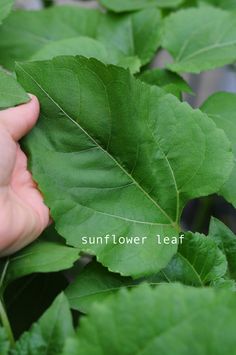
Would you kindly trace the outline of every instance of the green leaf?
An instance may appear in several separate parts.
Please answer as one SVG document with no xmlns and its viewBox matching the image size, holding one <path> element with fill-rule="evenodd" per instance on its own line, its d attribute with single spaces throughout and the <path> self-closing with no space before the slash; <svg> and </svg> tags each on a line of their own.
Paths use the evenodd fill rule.
<svg viewBox="0 0 236 355">
<path fill-rule="evenodd" d="M 181 98 L 182 94 L 182 92 L 191 93 L 192 93 L 192 90 L 184 79 L 180 76 L 168 70 L 162 69 L 155 69 L 151 70 L 148 70 L 144 72 L 140 75 L 137 77 L 141 80 L 151 85 L 156 85 L 162 87 L 165 91 L 174 95 L 179 98 Z"/>
<path fill-rule="evenodd" d="M 179 244 L 178 253 L 173 258 L 167 267 L 159 273 L 165 281 L 172 282 L 178 281 L 187 285 L 202 286 L 209 284 L 211 282 L 218 280 L 224 276 L 227 270 L 227 262 L 224 255 L 213 240 L 206 236 L 198 233 L 186 233 L 182 244 Z"/>
<path fill-rule="evenodd" d="M 9 14 L 15 1 L 13 0 L 0 0 L 0 25 L 3 19 L 4 20 Z"/>
<path fill-rule="evenodd" d="M 42 51 L 45 59 L 45 53 L 53 54 L 79 54 L 96 56 L 98 59 L 102 59 L 104 51 L 109 50 L 109 56 L 104 55 L 107 63 L 111 58 L 111 62 L 122 65 L 122 61 L 127 57 L 135 63 L 135 70 L 137 65 L 137 57 L 139 57 L 142 64 L 148 63 L 155 54 L 160 44 L 160 33 L 161 15 L 159 9 L 149 9 L 128 15 L 118 16 L 111 14 L 105 14 L 97 10 L 85 9 L 79 7 L 67 6 L 57 6 L 39 11 L 19 11 L 12 13 L 4 23 L 0 30 L 0 63 L 7 68 L 14 69 L 14 61 L 21 61 L 30 60 L 37 52 Z M 84 43 L 84 39 L 78 39 L 79 36 L 86 37 L 97 40 L 98 42 Z M 78 48 L 72 47 L 78 40 L 80 41 Z M 117 54 L 112 53 L 111 48 L 115 48 Z M 91 49 L 92 43 L 93 43 L 95 48 Z"/>
<path fill-rule="evenodd" d="M 236 207 L 236 94 L 232 93 L 220 92 L 222 93 L 217 93 L 208 98 L 201 108 L 201 110 L 207 113 L 209 117 L 211 117 L 215 123 L 219 128 L 223 129 L 229 140 L 231 142 L 234 156 L 234 166 L 232 172 L 227 181 L 222 187 L 219 193 L 228 201 Z"/>
<path fill-rule="evenodd" d="M 100 3 L 105 7 L 110 10 L 117 12 L 121 12 L 132 11 L 143 9 L 151 7 L 168 8 L 174 8 L 178 6 L 183 3 L 184 0 L 100 0 Z"/>
<path fill-rule="evenodd" d="M 94 261 L 84 268 L 84 269 L 68 287 L 65 292 L 71 307 L 84 313 L 87 313 L 94 302 L 100 302 L 110 295 L 116 292 L 123 287 L 131 287 L 137 284 L 135 281 L 128 277 L 122 277 L 118 274 L 112 273 L 100 264 Z"/>
<path fill-rule="evenodd" d="M 236 1 L 234 0 L 201 0 L 203 1 L 199 0 L 200 4 L 203 3 L 207 3 L 211 5 L 219 7 L 223 9 L 230 10 L 235 10 L 236 8 Z"/>
<path fill-rule="evenodd" d="M 112 271 L 136 277 L 155 273 L 165 267 L 176 251 L 180 214 L 187 200 L 216 192 L 228 177 L 232 167 L 232 156 L 229 143 L 222 130 L 217 129 L 212 121 L 204 114 L 179 101 L 159 88 L 151 86 L 134 79 L 126 70 L 113 66 L 106 66 L 97 61 L 79 57 L 59 57 L 53 61 L 29 63 L 17 66 L 17 75 L 23 86 L 38 97 L 41 103 L 41 118 L 37 126 L 26 139 L 24 145 L 31 159 L 31 165 L 34 176 L 43 192 L 59 233 L 66 239 L 68 244 L 75 246 L 89 253 L 96 254 L 98 260 Z M 165 236 L 171 237 L 168 245 L 163 242 Z M 137 243 L 129 238 L 140 237 Z M 159 245 L 156 237 L 159 233 L 161 241 Z"/>
<path fill-rule="evenodd" d="M 194 288 L 173 284 L 159 286 L 155 288 L 146 285 L 142 285 L 129 291 L 125 289 L 109 298 L 102 304 L 95 304 L 90 311 L 89 315 L 82 320 L 76 336 L 67 341 L 63 355 L 104 355 L 109 354 L 124 355 L 143 354 L 141 355 L 160 354 L 167 355 L 171 354 L 180 355 L 189 355 L 191 348 L 191 354 L 196 355 L 204 354 L 214 355 L 235 354 L 236 301 L 235 294 L 228 291 L 219 291 L 209 288 Z"/>
<path fill-rule="evenodd" d="M 228 276 L 236 281 L 236 237 L 234 233 L 226 226 L 221 222 L 215 218 L 212 218 L 211 221 L 210 225 L 209 236 L 217 243 L 219 247 L 225 255 L 227 259 L 228 265 Z"/>
<path fill-rule="evenodd" d="M 106 46 L 102 43 L 94 39 L 87 37 L 80 36 L 80 37 L 65 39 L 59 41 L 51 42 L 46 45 L 33 56 L 30 60 L 44 60 L 51 59 L 54 57 L 62 55 L 82 55 L 88 58 L 94 57 L 101 61 L 105 63 L 109 63 L 119 65 L 129 69 L 134 73 L 138 71 L 141 66 L 141 63 L 138 57 L 127 57 L 120 51 L 114 47 L 110 46 Z"/>
<path fill-rule="evenodd" d="M 176 72 L 187 72 L 198 73 L 202 71 L 209 70 L 229 64 L 236 60 L 236 16 L 234 12 L 229 12 L 211 7 L 202 7 L 204 8 L 182 10 L 169 16 L 166 20 L 163 31 L 162 42 L 163 47 L 169 51 L 174 58 L 174 62 L 167 67 Z"/>
<path fill-rule="evenodd" d="M 7 340 L 7 336 L 4 328 L 2 327 L 0 327 L 0 354 L 3 355 L 8 355 L 9 353 L 10 347 L 10 343 L 8 339 Z"/>
<path fill-rule="evenodd" d="M 0 109 L 4 109 L 10 107 L 25 103 L 29 101 L 29 97 L 23 89 L 19 84 L 14 78 L 13 76 L 8 74 L 0 69 Z"/>
<path fill-rule="evenodd" d="M 29 332 L 24 333 L 16 344 L 15 348 L 11 351 L 11 355 L 29 355 L 27 354 L 41 355 L 45 354 L 50 355 L 56 355 L 60 354 L 63 348 L 66 338 L 73 335 L 74 331 L 73 328 L 72 319 L 67 299 L 62 292 L 56 299 L 51 306 L 43 315 L 35 325 L 34 323 Z"/>
<path fill-rule="evenodd" d="M 79 259 L 79 253 L 78 249 L 72 248 L 64 245 L 59 242 L 47 240 L 46 236 L 49 232 L 47 230 L 41 238 L 25 248 L 3 261 L 4 259 L 1 262 L 2 275 L 3 283 L 2 287 L 6 286 L 11 282 L 20 277 L 34 273 L 39 273 L 55 272 L 67 269 L 73 266 L 74 262 Z"/>
</svg>

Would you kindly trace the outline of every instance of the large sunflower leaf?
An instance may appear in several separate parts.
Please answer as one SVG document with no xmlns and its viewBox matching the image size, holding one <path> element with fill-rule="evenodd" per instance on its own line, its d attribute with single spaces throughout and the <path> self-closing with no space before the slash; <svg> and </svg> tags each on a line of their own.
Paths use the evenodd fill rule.
<svg viewBox="0 0 236 355">
<path fill-rule="evenodd" d="M 110 10 L 117 12 L 121 12 L 138 10 L 147 8 L 151 7 L 168 8 L 174 8 L 181 4 L 185 0 L 99 0 L 102 5 Z"/>
<path fill-rule="evenodd" d="M 31 158 L 31 166 L 55 221 L 57 230 L 69 243 L 87 252 L 94 253 L 101 262 L 113 271 L 136 277 L 157 272 L 165 266 L 176 251 L 175 239 L 178 235 L 180 214 L 186 202 L 192 198 L 216 192 L 228 177 L 232 168 L 232 156 L 229 143 L 222 130 L 217 129 L 212 121 L 204 114 L 180 102 L 173 96 L 156 87 L 147 85 L 135 79 L 125 70 L 112 66 L 107 67 L 97 61 L 79 57 L 59 57 L 53 61 L 29 63 L 17 66 L 17 74 L 20 81 L 25 88 L 39 97 L 41 104 L 41 118 L 37 126 L 25 141 L 25 146 Z M 139 236 L 139 240 L 116 239 Z M 169 242 L 164 242 L 164 236 L 173 237 Z M 161 243 L 155 238 L 159 233 Z"/>
</svg>

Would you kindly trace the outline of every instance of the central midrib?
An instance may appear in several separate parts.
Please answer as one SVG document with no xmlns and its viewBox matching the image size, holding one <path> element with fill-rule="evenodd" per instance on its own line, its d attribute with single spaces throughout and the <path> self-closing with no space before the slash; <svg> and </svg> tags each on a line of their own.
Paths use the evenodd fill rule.
<svg viewBox="0 0 236 355">
<path fill-rule="evenodd" d="M 16 66 L 18 66 L 40 89 L 64 114 L 67 118 L 85 134 L 93 143 L 107 155 L 108 155 L 111 160 L 113 160 L 116 165 L 125 173 L 142 192 L 158 209 L 170 222 L 173 228 L 179 231 L 179 228 L 176 222 L 172 220 L 172 219 L 161 207 L 142 187 L 133 177 L 133 176 L 129 174 L 119 162 L 106 150 L 90 135 L 87 131 L 66 112 L 64 110 L 49 94 L 23 67 L 21 67 L 19 63 L 16 63 Z"/>
</svg>

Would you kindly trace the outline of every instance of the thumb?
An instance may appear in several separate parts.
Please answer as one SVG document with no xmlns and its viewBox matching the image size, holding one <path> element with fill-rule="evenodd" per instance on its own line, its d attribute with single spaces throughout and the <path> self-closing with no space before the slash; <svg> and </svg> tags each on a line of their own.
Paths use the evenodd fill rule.
<svg viewBox="0 0 236 355">
<path fill-rule="evenodd" d="M 17 107 L 7 109 L 0 112 L 0 125 L 3 125 L 10 134 L 15 141 L 18 141 L 32 129 L 36 123 L 38 119 L 39 113 L 40 108 L 38 100 L 35 95 L 30 95 L 31 101 L 25 104 L 21 105 Z"/>
</svg>

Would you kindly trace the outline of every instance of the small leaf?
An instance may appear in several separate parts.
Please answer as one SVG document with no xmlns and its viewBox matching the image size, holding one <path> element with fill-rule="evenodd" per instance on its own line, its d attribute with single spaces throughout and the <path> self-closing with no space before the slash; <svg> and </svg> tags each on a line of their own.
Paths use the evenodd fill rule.
<svg viewBox="0 0 236 355">
<path fill-rule="evenodd" d="M 151 70 L 148 70 L 144 72 L 140 75 L 137 77 L 141 80 L 151 85 L 156 85 L 162 87 L 165 91 L 174 95 L 179 98 L 181 98 L 182 94 L 182 92 L 191 93 L 192 93 L 192 90 L 184 79 L 180 76 L 168 70 L 162 69 L 155 69 Z"/>
<path fill-rule="evenodd" d="M 193 234 L 191 233 L 186 233 L 182 244 L 179 244 L 178 251 L 166 268 L 160 272 L 160 273 L 165 281 L 172 282 L 178 281 L 188 285 L 199 286 L 203 286 L 219 279 L 223 277 L 227 270 L 227 262 L 224 255 L 217 246 L 217 244 L 210 238 L 198 233 Z"/>
<path fill-rule="evenodd" d="M 18 278 L 34 273 L 39 273 L 55 272 L 67 269 L 73 266 L 74 262 L 79 259 L 79 253 L 78 249 L 72 248 L 64 245 L 59 242 L 51 241 L 46 238 L 49 231 L 46 231 L 42 237 L 38 240 L 33 243 L 22 250 L 11 256 L 4 261 L 1 261 L 4 277 L 2 276 L 4 283 L 1 287 L 6 286 L 11 282 Z"/>
<path fill-rule="evenodd" d="M 65 292 L 71 307 L 84 313 L 88 312 L 94 302 L 100 302 L 110 295 L 116 292 L 123 287 L 131 287 L 136 285 L 137 283 L 130 278 L 126 277 L 122 277 L 118 274 L 112 273 L 100 264 L 96 262 L 93 262 L 84 269 L 68 287 Z"/>
<path fill-rule="evenodd" d="M 130 14 L 119 16 L 111 14 L 105 14 L 97 10 L 86 9 L 75 6 L 57 6 L 39 11 L 18 11 L 11 14 L 0 29 L 0 64 L 9 69 L 13 69 L 15 61 L 24 61 L 29 60 L 33 57 L 40 51 L 39 55 L 45 59 L 45 55 L 64 54 L 80 54 L 94 56 L 99 59 L 102 59 L 104 51 L 109 50 L 109 55 L 104 58 L 106 63 L 109 62 L 127 66 L 126 57 L 129 59 L 128 65 L 134 71 L 139 70 L 140 63 L 137 58 L 140 60 L 142 65 L 148 63 L 155 54 L 160 44 L 160 35 L 161 15 L 159 9 L 149 9 Z M 84 43 L 84 36 L 99 41 L 99 42 L 90 41 L 90 43 Z M 112 52 L 111 48 L 115 48 L 116 54 Z M 76 47 L 71 48 L 78 41 Z M 82 40 L 77 38 L 82 35 Z"/>
<path fill-rule="evenodd" d="M 7 335 L 4 328 L 2 327 L 0 327 L 0 354 L 3 355 L 8 355 L 9 353 L 10 347 L 10 343 L 7 337 Z"/>
<path fill-rule="evenodd" d="M 69 307 L 68 302 L 64 294 L 60 294 L 56 299 L 51 306 L 43 315 L 35 325 L 34 323 L 29 332 L 24 333 L 16 344 L 15 348 L 11 351 L 11 355 L 23 355 L 29 354 L 40 355 L 44 354 L 51 355 L 56 355 L 60 354 L 63 348 L 66 338 L 73 335 L 74 331 L 73 328 L 72 319 Z"/>
<path fill-rule="evenodd" d="M 95 60 L 90 60 L 80 57 L 59 57 L 53 61 L 29 63 L 17 66 L 18 77 L 23 86 L 38 97 L 41 103 L 41 118 L 37 126 L 25 140 L 24 145 L 31 159 L 31 167 L 49 206 L 58 231 L 70 244 L 90 254 L 96 254 L 98 261 L 113 271 L 129 276 L 139 277 L 155 273 L 164 268 L 176 252 L 179 230 L 179 220 L 181 211 L 188 200 L 216 192 L 227 179 L 232 167 L 232 157 L 229 144 L 222 130 L 217 129 L 212 121 L 204 114 L 189 107 L 157 87 L 147 85 L 133 78 L 128 71 L 112 66 L 107 67 Z M 165 236 L 171 237 L 171 241 L 165 245 L 163 241 Z M 161 243 L 157 243 L 157 235 L 160 235 Z M 219 164 L 212 164 L 217 159 Z M 138 236 L 138 242 L 133 241 Z"/>
<path fill-rule="evenodd" d="M 143 9 L 151 7 L 168 8 L 174 8 L 178 6 L 183 3 L 184 0 L 100 0 L 100 3 L 105 7 L 110 10 L 117 12 L 121 12 L 132 11 Z"/>
<path fill-rule="evenodd" d="M 219 247 L 225 255 L 227 259 L 228 263 L 228 276 L 236 281 L 236 237 L 234 233 L 226 226 L 221 222 L 215 218 L 212 218 L 211 221 L 210 226 L 209 235 L 215 243 L 217 243 Z"/>
<path fill-rule="evenodd" d="M 206 112 L 219 128 L 223 129 L 229 140 L 231 142 L 234 156 L 234 166 L 232 172 L 227 181 L 222 187 L 219 193 L 222 196 L 236 207 L 236 94 L 232 93 L 223 92 L 217 93 L 208 98 L 201 108 L 202 111 Z"/>
<path fill-rule="evenodd" d="M 198 73 L 202 71 L 213 69 L 219 67 L 232 63 L 236 60 L 236 17 L 234 12 L 229 12 L 211 7 L 203 7 L 203 8 L 183 10 L 170 15 L 166 20 L 163 31 L 162 43 L 163 47 L 169 51 L 174 58 L 174 62 L 167 67 L 176 72 L 187 72 Z"/>
<path fill-rule="evenodd" d="M 29 101 L 29 97 L 20 85 L 14 78 L 13 76 L 1 70 L 0 71 L 0 109 L 4 109 L 10 107 L 25 103 Z"/>
<path fill-rule="evenodd" d="M 130 290 L 123 289 L 109 298 L 103 304 L 94 304 L 87 317 L 81 320 L 81 324 L 75 336 L 67 340 L 63 355 L 104 355 L 108 354 L 125 355 L 138 354 L 142 355 L 159 354 L 167 355 L 171 354 L 180 355 L 203 355 L 207 354 L 211 355 L 234 354 L 235 350 L 236 302 L 235 294 L 229 291 L 217 291 L 211 288 L 193 288 L 175 284 L 170 285 L 163 285 L 153 288 L 146 285 L 142 285 Z"/>
<path fill-rule="evenodd" d="M 3 19 L 4 20 L 9 14 L 15 1 L 16 0 L 0 0 L 0 25 Z"/>
</svg>

